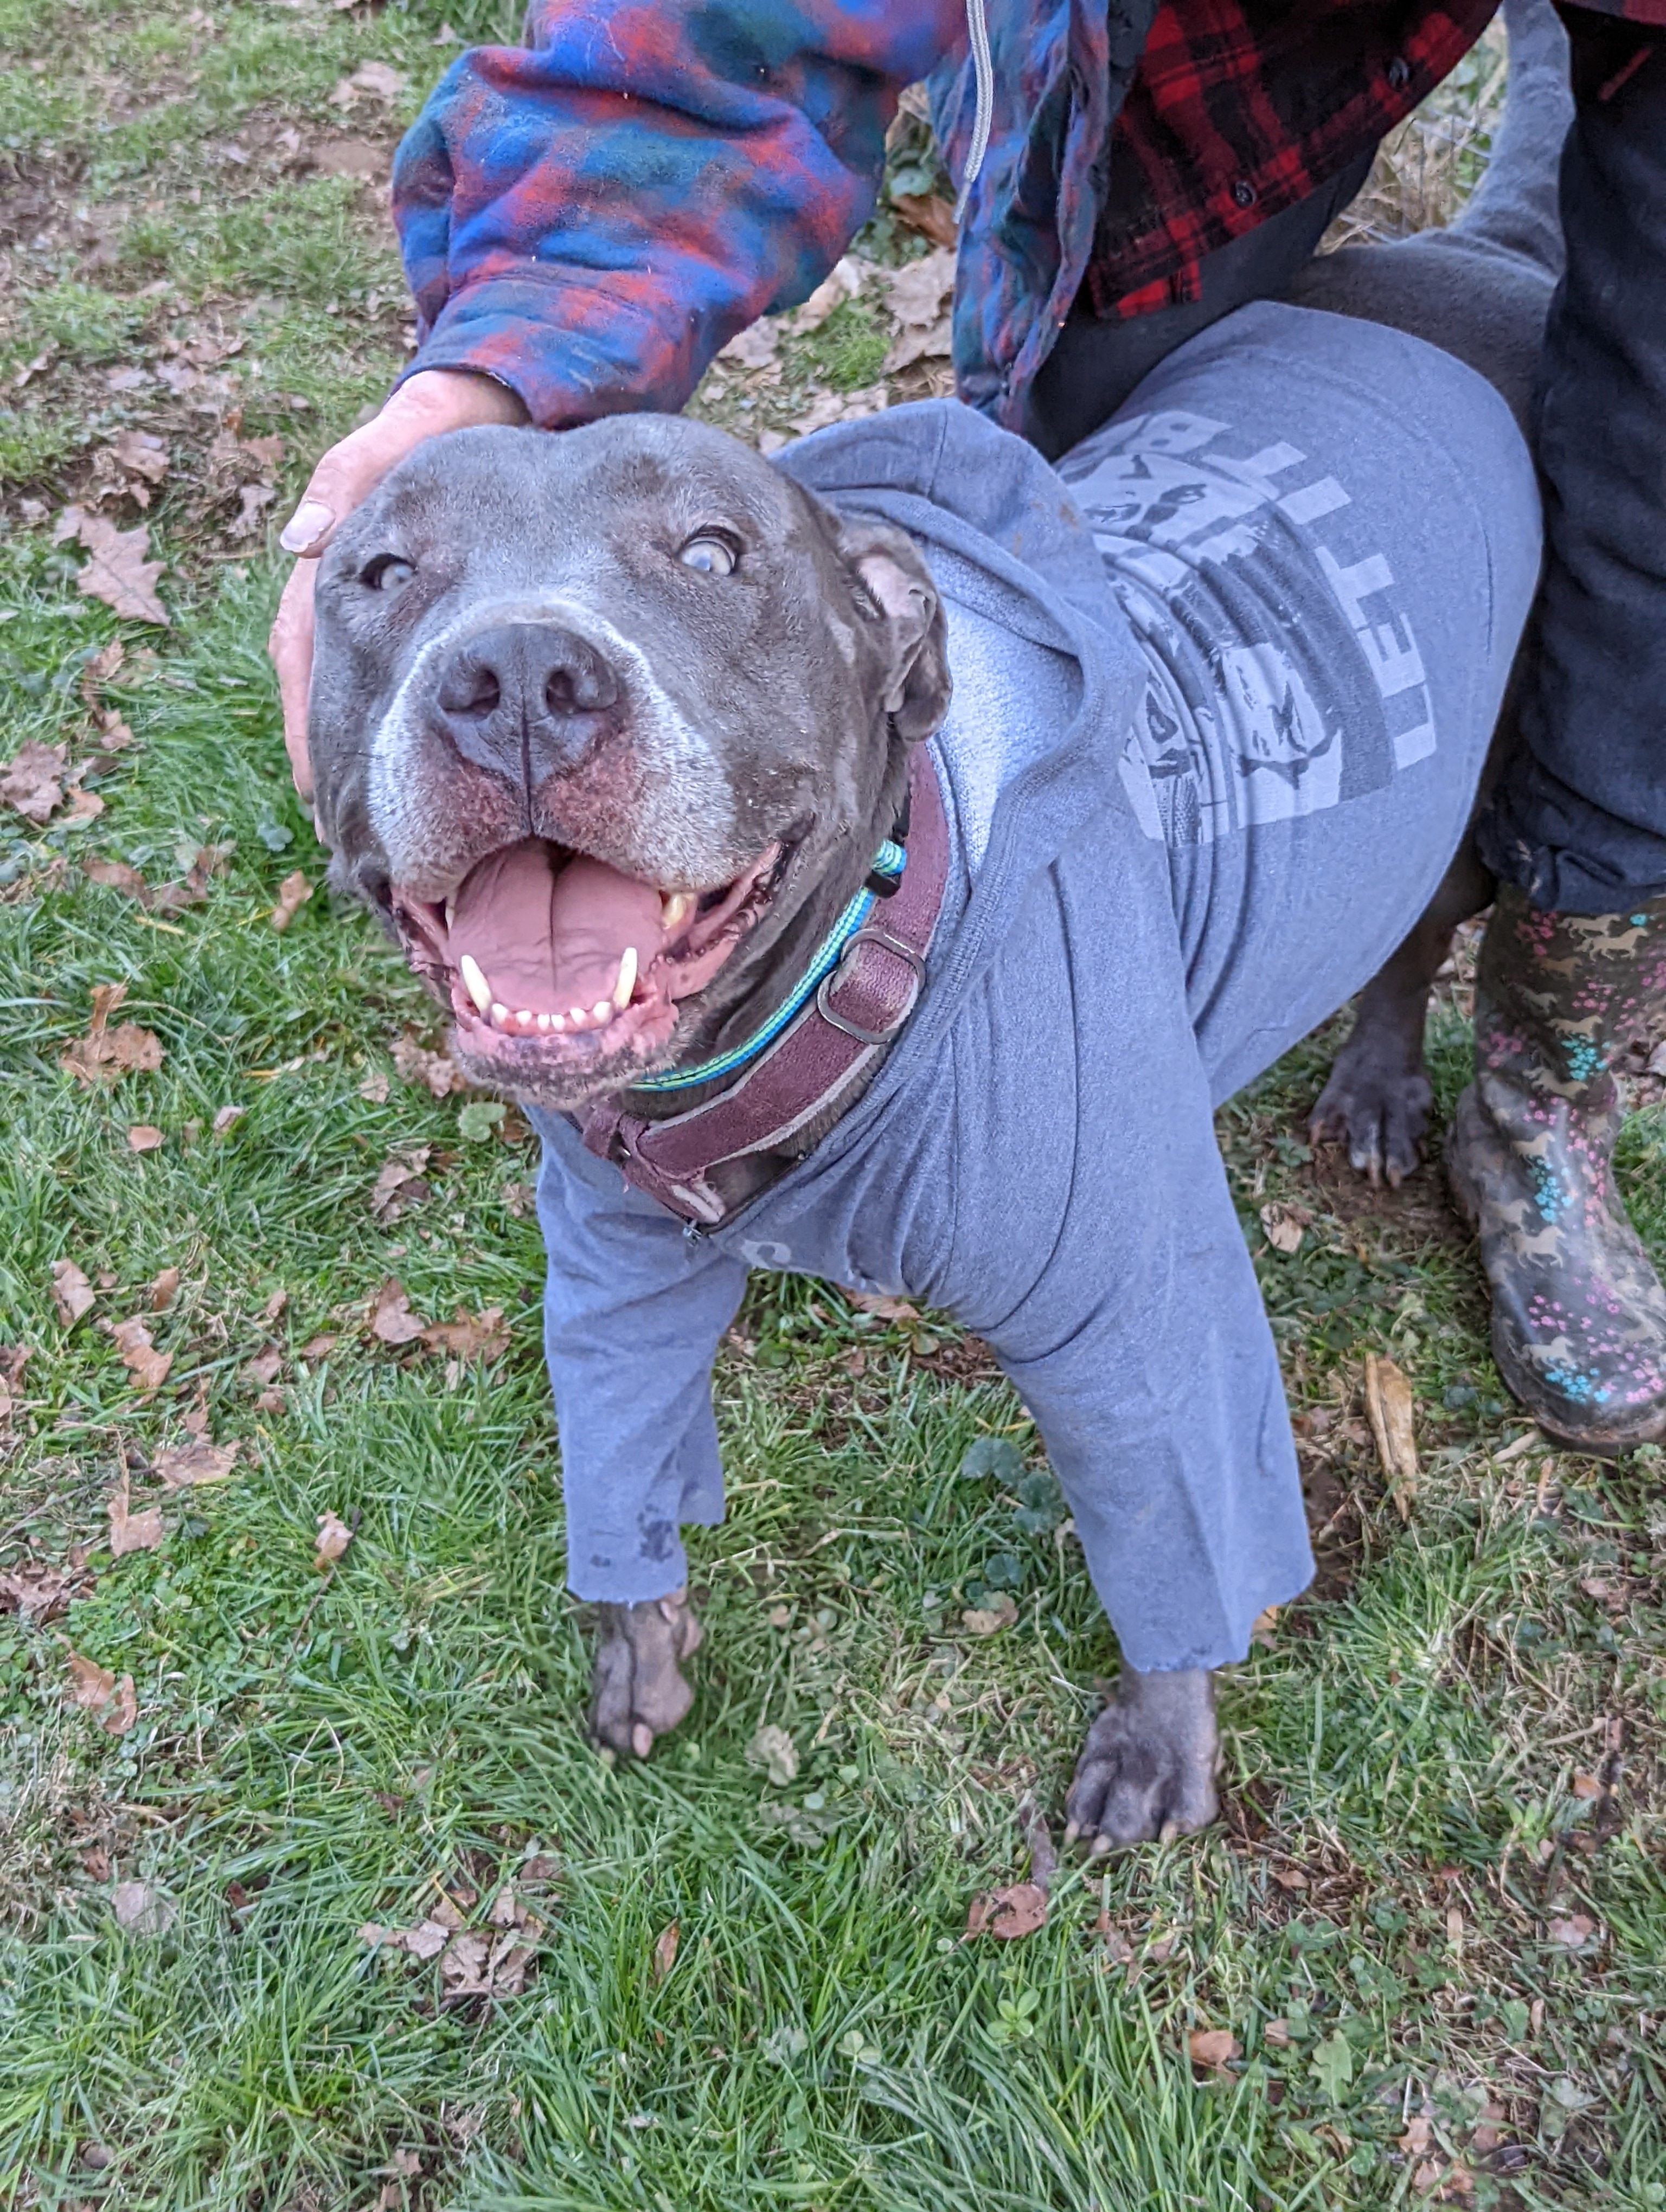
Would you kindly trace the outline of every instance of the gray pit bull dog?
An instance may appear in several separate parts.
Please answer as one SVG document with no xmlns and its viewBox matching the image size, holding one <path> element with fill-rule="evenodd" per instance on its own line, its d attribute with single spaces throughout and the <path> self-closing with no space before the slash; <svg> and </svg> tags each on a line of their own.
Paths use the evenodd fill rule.
<svg viewBox="0 0 1666 2212">
<path fill-rule="evenodd" d="M 952 699 L 947 629 L 933 570 L 903 529 L 833 507 L 724 433 L 687 421 L 629 416 L 554 436 L 513 429 L 467 429 L 417 449 L 342 528 L 321 562 L 310 735 L 320 833 L 334 852 L 333 879 L 377 909 L 455 1025 L 453 1051 L 473 1083 L 560 1115 L 629 1092 L 647 1121 L 690 1104 L 632 1088 L 659 1071 L 698 1067 L 749 1038 L 785 1000 L 897 827 L 915 746 L 939 729 Z M 1128 1666 L 1090 1732 L 1069 1793 L 1069 1830 L 1104 1847 L 1195 1830 L 1214 1817 L 1219 1753 L 1211 1672 L 1189 1664 L 1143 1672 Z M 1382 320 L 1436 339 L 1462 307 L 1470 363 L 1517 398 L 1549 292 L 1543 270 L 1531 281 L 1476 226 L 1475 255 L 1383 256 Z M 616 1750 L 641 1756 L 690 1707 L 684 1665 L 702 1634 L 683 1591 L 603 1607 L 592 1726 Z M 1402 959 L 1402 981 L 1367 1000 L 1345 1081 L 1322 1110 L 1353 1127 L 1360 1146 L 1421 1080 L 1403 999 L 1421 1000 L 1416 960 Z M 733 1212 L 811 1152 L 875 1077 L 879 1062 L 778 1149 L 714 1171 Z M 1370 254 L 1316 272 L 1310 302 L 1372 319 Z M 1535 149 L 1530 188 L 1542 200 L 1550 149 Z M 1491 221 L 1518 183 L 1499 177 Z"/>
<path fill-rule="evenodd" d="M 631 416 L 550 438 L 514 429 L 465 430 L 417 450 L 342 530 L 321 564 L 311 733 L 320 831 L 335 854 L 334 879 L 379 911 L 456 1024 L 452 1050 L 472 1082 L 536 1106 L 571 1111 L 666 1067 L 700 1063 L 757 1028 L 861 883 L 898 811 L 911 745 L 939 726 L 952 694 L 943 616 L 927 563 L 901 530 L 839 516 L 727 434 L 689 421 Z M 1197 1828 L 1214 1816 L 1217 1747 L 1210 1674 L 1196 1669 L 1141 1675 L 1130 1671 L 1089 1739 L 1070 1802 L 1074 1826 L 1118 1840 Z M 681 1669 L 701 1632 L 681 1593 L 636 1605 L 604 1605 L 592 1726 L 614 1748 L 640 1755 L 685 1715 L 692 1694 Z M 824 1133 L 812 1124 L 782 1157 L 748 1164 L 738 1203 Z"/>
</svg>

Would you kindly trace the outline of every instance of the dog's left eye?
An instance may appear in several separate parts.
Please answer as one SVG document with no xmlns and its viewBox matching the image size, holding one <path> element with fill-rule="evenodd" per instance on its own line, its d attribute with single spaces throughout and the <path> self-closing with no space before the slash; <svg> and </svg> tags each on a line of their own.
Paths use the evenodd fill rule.
<svg viewBox="0 0 1666 2212">
<path fill-rule="evenodd" d="M 691 539 L 683 547 L 678 556 L 682 563 L 701 572 L 719 576 L 727 576 L 734 571 L 737 557 L 734 549 L 721 538 L 710 535 L 700 535 Z"/>
<path fill-rule="evenodd" d="M 413 564 L 398 556 L 384 556 L 374 560 L 361 572 L 359 581 L 371 590 L 387 594 L 396 592 L 410 581 L 415 573 Z"/>
</svg>

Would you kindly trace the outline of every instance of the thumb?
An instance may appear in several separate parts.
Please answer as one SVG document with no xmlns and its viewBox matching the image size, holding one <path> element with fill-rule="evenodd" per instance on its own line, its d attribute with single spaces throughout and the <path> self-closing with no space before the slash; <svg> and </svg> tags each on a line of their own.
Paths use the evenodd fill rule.
<svg viewBox="0 0 1666 2212">
<path fill-rule="evenodd" d="M 322 552 L 341 521 L 365 499 L 389 471 L 426 438 L 477 423 L 520 423 L 527 418 L 518 396 L 492 379 L 479 374 L 436 370 L 418 373 L 397 390 L 377 415 L 330 449 L 319 460 L 279 541 L 287 551 L 313 558 Z"/>
</svg>

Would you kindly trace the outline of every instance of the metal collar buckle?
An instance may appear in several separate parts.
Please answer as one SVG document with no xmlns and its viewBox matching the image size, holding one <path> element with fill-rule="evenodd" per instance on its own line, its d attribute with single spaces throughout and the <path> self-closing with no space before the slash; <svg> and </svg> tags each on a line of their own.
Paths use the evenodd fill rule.
<svg viewBox="0 0 1666 2212">
<path fill-rule="evenodd" d="M 818 1013 L 830 1024 L 855 1040 L 869 1045 L 885 1044 L 894 1038 L 915 1008 L 926 979 L 926 963 L 919 952 L 882 927 L 869 923 L 856 931 L 842 947 L 835 967 L 818 986 L 814 999 Z M 863 941 L 870 941 L 903 959 L 912 971 L 912 981 L 906 1004 L 888 1028 L 876 1031 L 863 1028 L 840 1015 L 830 1004 L 830 993 L 844 980 L 848 968 Z"/>
</svg>

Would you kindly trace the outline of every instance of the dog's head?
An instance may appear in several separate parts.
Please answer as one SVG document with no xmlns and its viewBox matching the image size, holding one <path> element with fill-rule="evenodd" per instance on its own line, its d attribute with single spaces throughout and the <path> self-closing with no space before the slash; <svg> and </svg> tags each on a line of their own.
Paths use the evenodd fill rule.
<svg viewBox="0 0 1666 2212">
<path fill-rule="evenodd" d="M 320 562 L 309 734 L 321 832 L 336 854 L 335 877 L 386 915 L 415 969 L 457 1018 L 453 1049 L 473 1081 L 536 1103 L 566 1107 L 620 1088 L 702 1048 L 767 968 L 772 946 L 784 961 L 830 884 L 842 898 L 860 880 L 903 785 L 905 746 L 938 726 L 950 696 L 942 617 L 927 568 L 905 534 L 880 523 L 842 520 L 727 434 L 682 419 L 635 416 L 562 434 L 476 428 L 428 441 L 399 465 L 338 532 Z"/>
</svg>

